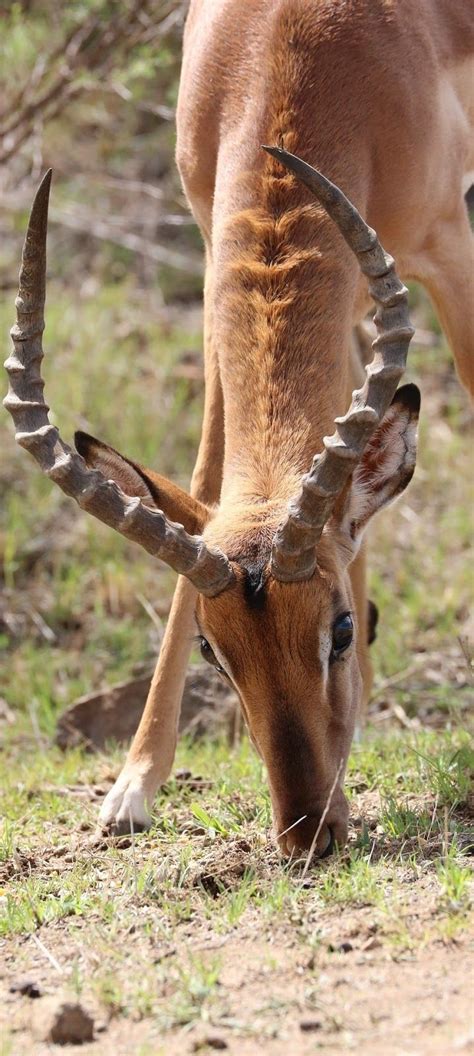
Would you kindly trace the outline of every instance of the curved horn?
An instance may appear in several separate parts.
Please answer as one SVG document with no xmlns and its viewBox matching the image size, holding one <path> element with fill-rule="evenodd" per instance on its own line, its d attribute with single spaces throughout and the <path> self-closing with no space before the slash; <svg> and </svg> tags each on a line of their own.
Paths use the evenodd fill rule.
<svg viewBox="0 0 474 1056">
<path fill-rule="evenodd" d="M 275 534 L 272 545 L 271 572 L 280 581 L 293 581 L 311 578 L 316 566 L 316 545 L 330 516 L 337 498 L 361 457 L 368 441 L 388 409 L 405 368 L 409 344 L 414 332 L 409 319 L 407 289 L 400 281 L 395 271 L 394 260 L 383 249 L 375 232 L 364 221 L 356 209 L 339 189 L 315 169 L 297 157 L 278 147 L 263 147 L 266 151 L 284 165 L 312 191 L 336 224 L 348 245 L 357 257 L 361 270 L 369 278 L 369 290 L 377 308 L 374 318 L 378 334 L 373 343 L 374 355 L 372 362 L 366 367 L 367 379 L 363 387 L 353 392 L 350 408 L 344 416 L 335 419 L 336 430 L 333 435 L 323 438 L 324 452 L 315 456 L 311 469 L 302 479 L 301 491 L 289 505 L 287 517 Z"/>
<path fill-rule="evenodd" d="M 151 509 L 143 505 L 139 498 L 125 495 L 115 482 L 108 480 L 98 471 L 89 469 L 82 457 L 62 441 L 57 428 L 49 423 L 47 406 L 44 400 L 41 372 L 46 273 L 46 241 L 48 208 L 51 174 L 49 169 L 40 186 L 33 204 L 23 250 L 17 301 L 17 321 L 11 332 L 15 349 L 5 363 L 10 383 L 4 403 L 14 419 L 17 442 L 31 453 L 43 471 L 84 509 L 131 540 L 138 543 L 153 556 L 158 557 L 189 579 L 200 592 L 208 596 L 216 595 L 230 585 L 234 578 L 232 566 L 225 555 L 217 549 L 209 549 L 201 537 L 188 534 L 181 525 L 169 521 L 162 511 Z"/>
</svg>

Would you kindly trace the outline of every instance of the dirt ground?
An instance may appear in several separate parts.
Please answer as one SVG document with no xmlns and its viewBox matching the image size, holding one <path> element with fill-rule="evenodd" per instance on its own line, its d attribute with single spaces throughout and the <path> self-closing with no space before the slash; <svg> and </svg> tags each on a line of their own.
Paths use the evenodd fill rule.
<svg viewBox="0 0 474 1056">
<path fill-rule="evenodd" d="M 472 954 L 467 937 L 451 945 L 429 944 L 416 953 L 391 954 L 378 942 L 362 910 L 351 915 L 340 932 L 336 924 L 330 933 L 337 943 L 342 933 L 351 937 L 344 940 L 345 948 L 318 957 L 316 971 L 313 957 L 276 935 L 270 943 L 254 942 L 251 933 L 222 941 L 221 1000 L 227 1004 L 228 1014 L 220 1020 L 169 1033 L 165 1041 L 149 1023 L 112 1019 L 93 1043 L 80 1046 L 84 1056 L 120 1056 L 147 1051 L 177 1056 L 181 1053 L 221 1049 L 240 1056 L 253 1056 L 262 1051 L 279 1056 L 326 1051 L 338 1056 L 350 1051 L 360 1051 L 369 1056 L 435 1055 L 474 1052 L 474 1025 L 472 1021 Z M 15 1055 L 34 1051 L 36 1056 L 51 1052 L 51 1044 L 32 1043 L 30 1028 L 38 1002 L 6 993 L 3 997 L 3 1014 L 15 1031 Z M 19 950 L 16 963 L 41 979 L 46 991 L 58 992 L 57 976 L 45 969 L 44 958 L 29 939 L 28 950 Z M 77 1052 L 77 1046 L 61 1046 L 62 1053 Z M 133 946 L 130 942 L 131 971 L 133 971 Z M 65 953 L 59 935 L 58 948 Z"/>
<path fill-rule="evenodd" d="M 136 983 L 141 976 L 153 977 L 154 997 L 163 1008 L 176 1000 L 176 967 L 190 958 L 209 963 L 215 975 L 193 987 L 186 979 L 187 994 L 193 990 L 197 1005 L 191 1015 L 173 1005 L 175 1020 L 164 1028 L 147 1007 L 115 1008 L 109 999 L 107 1012 L 88 984 L 105 952 L 93 917 L 71 915 L 2 944 L 0 1023 L 11 1039 L 0 1051 L 10 1056 L 45 1056 L 55 1050 L 72 1054 L 78 1047 L 44 1041 L 45 1008 L 59 1003 L 62 996 L 81 1002 L 94 1018 L 94 1040 L 80 1047 L 85 1056 L 177 1056 L 182 1053 L 225 1051 L 235 1056 L 306 1054 L 322 1051 L 338 1056 L 355 1050 L 371 1056 L 431 1056 L 474 1052 L 473 987 L 473 928 L 466 917 L 460 926 L 450 927 L 451 916 L 440 909 L 439 896 L 430 865 L 439 845 L 428 833 L 421 857 L 413 864 L 421 839 L 386 841 L 380 833 L 380 796 L 367 790 L 353 798 L 351 842 L 355 841 L 363 825 L 373 834 L 370 863 L 400 861 L 400 851 L 408 843 L 405 865 L 378 875 L 381 886 L 377 898 L 352 895 L 352 905 L 289 904 L 282 917 L 282 905 L 266 915 L 256 908 L 243 915 L 233 927 L 221 928 L 219 900 L 241 880 L 256 854 L 275 857 L 269 843 L 256 853 L 251 843 L 236 837 L 209 847 L 209 839 L 197 830 L 195 852 L 181 897 L 197 887 L 208 894 L 207 913 L 198 912 L 195 905 L 163 940 L 148 926 L 154 914 L 147 899 L 137 894 L 124 904 L 123 921 L 118 918 L 120 972 Z M 83 833 L 70 844 L 49 847 L 22 859 L 18 854 L 4 869 L 3 882 L 14 873 L 64 875 L 82 861 L 92 861 L 120 898 L 124 862 L 136 872 L 144 862 L 158 878 L 163 868 L 159 838 L 124 839 L 113 855 L 118 874 L 110 877 L 110 849 Z M 428 795 L 410 799 L 411 811 L 436 810 L 436 805 Z M 317 869 L 302 883 L 317 893 Z M 74 996 L 76 965 L 81 963 L 81 991 Z M 468 813 L 462 819 L 468 834 Z M 202 1002 L 198 985 L 206 991 Z"/>
</svg>

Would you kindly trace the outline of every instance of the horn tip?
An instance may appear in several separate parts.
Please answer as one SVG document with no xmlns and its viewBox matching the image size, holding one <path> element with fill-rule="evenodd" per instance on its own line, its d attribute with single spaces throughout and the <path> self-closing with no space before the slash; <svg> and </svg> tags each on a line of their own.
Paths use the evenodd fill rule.
<svg viewBox="0 0 474 1056">
<path fill-rule="evenodd" d="M 48 203 L 53 172 L 52 168 L 48 168 L 40 183 L 35 196 L 32 209 L 32 215 L 35 209 L 46 207 Z"/>
<path fill-rule="evenodd" d="M 293 155 L 282 147 L 276 146 L 271 146 L 263 144 L 262 143 L 261 148 L 263 150 L 273 157 L 281 162 L 285 162 L 285 159 L 289 159 L 293 158 Z"/>
</svg>

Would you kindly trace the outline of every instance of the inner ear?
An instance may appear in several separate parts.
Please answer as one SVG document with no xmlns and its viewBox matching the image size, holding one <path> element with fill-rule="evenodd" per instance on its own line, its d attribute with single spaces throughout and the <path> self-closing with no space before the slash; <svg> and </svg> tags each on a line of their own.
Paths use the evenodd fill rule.
<svg viewBox="0 0 474 1056">
<path fill-rule="evenodd" d="M 124 456 L 111 446 L 84 432 L 77 431 L 74 438 L 76 449 L 89 467 L 97 469 L 108 479 L 114 480 L 126 495 L 140 497 L 145 505 L 158 508 L 163 511 L 170 520 L 181 523 L 189 534 L 201 534 L 210 516 L 210 509 L 166 478 Z"/>
<path fill-rule="evenodd" d="M 407 486 L 413 475 L 416 461 L 417 431 L 420 403 L 420 392 L 414 384 L 408 384 L 397 390 L 391 405 L 379 426 L 368 443 L 361 460 L 354 471 L 351 482 L 339 505 L 335 519 L 343 533 L 344 541 L 355 552 L 366 527 L 372 516 L 399 496 Z"/>
</svg>

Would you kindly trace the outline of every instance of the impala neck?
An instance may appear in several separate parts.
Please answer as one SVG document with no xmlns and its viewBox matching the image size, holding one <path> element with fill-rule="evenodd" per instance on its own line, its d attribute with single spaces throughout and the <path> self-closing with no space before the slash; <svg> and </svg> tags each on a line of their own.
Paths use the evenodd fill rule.
<svg viewBox="0 0 474 1056">
<path fill-rule="evenodd" d="M 218 350 L 225 406 L 225 457 L 222 501 L 286 501 L 297 491 L 302 472 L 307 471 L 315 453 L 321 449 L 323 436 L 333 432 L 334 417 L 345 411 L 349 382 L 349 356 L 358 266 L 332 222 L 305 189 L 271 159 L 256 158 L 257 175 L 241 178 L 220 203 L 214 245 L 213 339 Z"/>
</svg>

